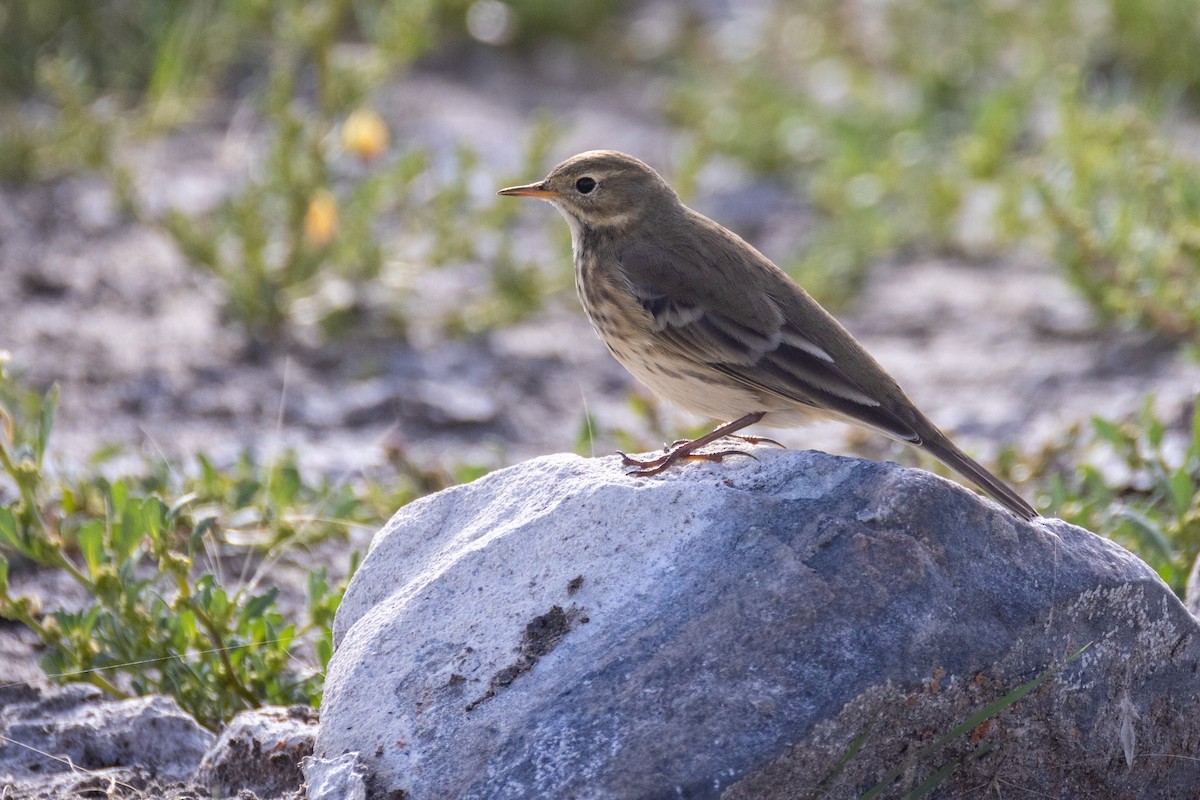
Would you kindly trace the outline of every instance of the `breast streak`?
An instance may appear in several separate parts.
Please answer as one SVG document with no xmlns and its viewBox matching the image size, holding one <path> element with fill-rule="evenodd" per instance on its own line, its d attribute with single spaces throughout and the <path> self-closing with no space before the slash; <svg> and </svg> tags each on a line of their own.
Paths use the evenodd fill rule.
<svg viewBox="0 0 1200 800">
<path fill-rule="evenodd" d="M 576 282 L 594 329 L 611 354 L 636 378 L 656 395 L 694 414 L 717 421 L 731 421 L 756 410 L 768 412 L 762 423 L 769 426 L 790 427 L 806 423 L 814 417 L 813 410 L 801 407 L 787 399 L 746 387 L 704 365 L 683 360 L 659 346 L 653 319 L 637 300 L 608 276 Z"/>
</svg>

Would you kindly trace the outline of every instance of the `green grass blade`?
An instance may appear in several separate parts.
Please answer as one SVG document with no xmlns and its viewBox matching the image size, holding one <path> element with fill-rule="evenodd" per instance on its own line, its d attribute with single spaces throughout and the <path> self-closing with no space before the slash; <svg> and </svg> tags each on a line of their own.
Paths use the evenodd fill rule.
<svg viewBox="0 0 1200 800">
<path fill-rule="evenodd" d="M 845 768 L 848 763 L 856 756 L 873 730 L 875 725 L 870 725 L 853 740 L 845 752 L 834 766 L 832 770 L 817 786 L 813 793 L 808 796 L 807 800 L 816 800 L 824 794 L 825 787 L 829 785 Z"/>
<path fill-rule="evenodd" d="M 53 426 L 57 408 L 59 403 L 60 389 L 59 385 L 55 383 L 46 394 L 41 405 L 40 422 L 38 429 L 35 457 L 36 464 L 40 469 L 48 442 Z"/>
<path fill-rule="evenodd" d="M 882 780 L 860 797 L 860 800 L 872 800 L 877 797 L 886 789 L 907 769 L 912 765 L 937 755 L 948 743 L 974 729 L 984 722 L 1015 704 L 1031 692 L 1063 669 L 1090 647 L 1089 643 L 1061 663 L 1046 670 L 1033 679 L 981 709 L 886 774 Z"/>
<path fill-rule="evenodd" d="M 939 786 L 948 777 L 962 766 L 985 755 L 993 749 L 992 744 L 984 744 L 945 765 L 914 789 L 904 796 L 904 800 L 917 800 Z"/>
</svg>

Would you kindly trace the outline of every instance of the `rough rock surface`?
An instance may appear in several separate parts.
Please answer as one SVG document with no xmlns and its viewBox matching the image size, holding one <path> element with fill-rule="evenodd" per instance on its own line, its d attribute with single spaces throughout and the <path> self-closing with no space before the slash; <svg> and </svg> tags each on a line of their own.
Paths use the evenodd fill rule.
<svg viewBox="0 0 1200 800">
<path fill-rule="evenodd" d="M 195 797 L 185 783 L 191 776 L 215 737 L 186 714 L 171 700 L 157 695 L 114 701 L 92 686 L 79 684 L 45 690 L 24 683 L 0 688 L 0 772 L 0 784 L 5 798 L 112 796 Z"/>
<path fill-rule="evenodd" d="M 305 796 L 308 800 L 366 800 L 366 770 L 356 754 L 350 753 L 331 759 L 308 758 L 301 764 L 306 781 Z"/>
<path fill-rule="evenodd" d="M 4 800 L 55 800 L 66 797 L 102 797 L 132 800 L 198 800 L 203 797 L 235 797 L 247 800 L 278 800 L 302 797 L 304 779 L 298 763 L 312 752 L 317 723 L 316 711 L 306 707 L 256 709 L 237 715 L 216 738 L 181 710 L 173 700 L 158 695 L 116 701 L 91 685 L 75 684 L 50 689 L 26 683 L 0 687 L 0 797 Z"/>
<path fill-rule="evenodd" d="M 1200 626 L 1146 565 L 1119 546 L 1058 520 L 1025 523 L 958 486 L 922 471 L 817 453 L 759 449 L 757 458 L 685 466 L 653 479 L 628 478 L 615 460 L 558 456 L 534 460 L 416 502 L 399 512 L 376 538 L 339 611 L 316 754 L 325 759 L 356 751 L 368 767 L 372 795 L 423 798 L 798 797 L 820 788 L 837 798 L 861 793 L 903 766 L 889 793 L 933 779 L 938 797 L 990 785 L 1064 798 L 1185 796 L 1200 780 Z M 1088 644 L 1087 650 L 1018 703 L 925 753 L 921 749 Z"/>
<path fill-rule="evenodd" d="M 297 795 L 305 782 L 299 766 L 301 760 L 311 755 L 317 727 L 317 712 L 308 706 L 268 707 L 241 712 L 227 724 L 213 746 L 205 755 L 194 780 L 208 789 L 214 797 L 236 796 L 239 791 L 251 791 L 261 798 L 277 798 L 290 794 Z"/>
</svg>

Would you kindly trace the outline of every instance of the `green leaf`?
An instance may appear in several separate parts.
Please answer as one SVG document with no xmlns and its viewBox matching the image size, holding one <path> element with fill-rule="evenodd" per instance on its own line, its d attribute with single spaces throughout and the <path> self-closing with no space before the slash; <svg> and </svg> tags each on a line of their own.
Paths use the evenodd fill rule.
<svg viewBox="0 0 1200 800">
<path fill-rule="evenodd" d="M 1196 488 L 1190 475 L 1185 468 L 1180 468 L 1173 473 L 1170 478 L 1170 488 L 1177 515 L 1182 516 L 1187 513 L 1191 507 Z"/>
<path fill-rule="evenodd" d="M 1165 424 L 1158 417 L 1149 416 L 1144 422 L 1147 438 L 1152 447 L 1156 449 L 1161 446 L 1166 430 Z"/>
<path fill-rule="evenodd" d="M 328 571 L 326 567 L 322 567 L 316 570 L 312 570 L 308 573 L 307 580 L 307 592 L 310 604 L 317 602 L 327 594 L 328 590 Z"/>
<path fill-rule="evenodd" d="M 260 617 L 268 608 L 274 604 L 279 591 L 277 587 L 273 587 L 268 591 L 252 598 L 247 603 L 243 611 L 243 619 L 250 620 Z"/>
<path fill-rule="evenodd" d="M 128 494 L 124 481 L 118 480 L 112 485 L 110 493 L 113 514 L 118 517 L 124 513 Z"/>
<path fill-rule="evenodd" d="M 0 554 L 0 597 L 7 596 L 8 586 L 9 563 L 6 557 Z"/>
<path fill-rule="evenodd" d="M 1099 417 L 1093 417 L 1092 422 L 1093 428 L 1098 436 L 1102 439 L 1118 447 L 1123 447 L 1127 439 L 1119 424 Z"/>
<path fill-rule="evenodd" d="M 962 766 L 983 756 L 993 749 L 992 744 L 983 744 L 946 764 L 920 785 L 905 795 L 904 800 L 918 800 L 936 788 L 954 772 Z"/>
<path fill-rule="evenodd" d="M 252 643 L 261 643 L 267 640 L 268 636 L 268 627 L 266 622 L 262 617 L 250 616 L 245 616 L 242 628 L 243 635 L 247 636 Z M 249 651 L 245 654 L 249 657 L 255 655 L 254 651 Z"/>
<path fill-rule="evenodd" d="M 333 653 L 333 647 L 330 640 L 323 638 L 316 642 L 316 654 L 322 669 L 326 669 Z"/>
<path fill-rule="evenodd" d="M 1115 514 L 1114 518 L 1126 523 L 1133 529 L 1134 534 L 1144 545 L 1148 545 L 1159 551 L 1160 555 L 1168 560 L 1172 560 L 1174 549 L 1170 538 L 1158 523 L 1139 511 L 1127 507 L 1121 509 Z"/>
<path fill-rule="evenodd" d="M 196 522 L 190 535 L 189 534 L 187 554 L 190 558 L 197 552 L 203 550 L 204 537 L 207 535 L 215 528 L 216 522 L 215 518 L 210 516 L 203 518 Z"/>
<path fill-rule="evenodd" d="M 585 409 L 576 438 L 574 452 L 580 455 L 589 457 L 594 455 L 595 439 L 595 431 L 592 417 Z"/>
<path fill-rule="evenodd" d="M 195 640 L 197 633 L 197 626 L 195 614 L 191 609 L 185 609 L 177 615 L 177 631 L 181 638 L 182 643 L 178 648 L 179 652 L 184 652 L 191 642 Z"/>
<path fill-rule="evenodd" d="M 857 755 L 865 742 L 870 736 L 874 728 L 874 723 L 867 726 L 851 743 L 835 764 L 831 771 L 822 779 L 813 792 L 806 796 L 806 800 L 815 800 L 826 795 L 826 788 L 845 768 Z M 322 656 L 322 645 L 328 644 L 324 639 L 318 642 L 317 648 L 318 658 Z M 321 662 L 323 667 L 327 667 L 327 659 Z M 328 642 L 330 653 L 332 655 L 332 643 Z"/>
<path fill-rule="evenodd" d="M 1192 422 L 1192 437 L 1189 455 L 1193 458 L 1200 458 L 1200 396 L 1197 396 L 1194 401 L 1195 405 Z"/>
<path fill-rule="evenodd" d="M 40 421 L 35 452 L 36 465 L 40 468 L 42 464 L 43 458 L 52 429 L 59 401 L 60 391 L 58 384 L 54 384 L 46 394 L 43 399 L 41 407 Z"/>
<path fill-rule="evenodd" d="M 126 512 L 120 520 L 119 524 L 114 527 L 112 547 L 115 561 L 119 564 L 125 562 L 134 552 L 141 540 L 144 532 L 142 508 L 138 500 L 133 500 L 126 505 Z"/>
<path fill-rule="evenodd" d="M 221 495 L 221 475 L 208 458 L 202 454 L 197 456 L 197 460 L 201 469 L 201 481 L 202 493 L 206 495 L 215 497 Z"/>
<path fill-rule="evenodd" d="M 0 507 L 0 544 L 8 544 L 19 552 L 25 553 L 25 550 L 19 532 L 17 521 L 11 509 L 7 507 Z"/>
<path fill-rule="evenodd" d="M 224 589 L 218 585 L 214 585 L 211 592 L 206 599 L 207 603 L 206 609 L 211 617 L 217 622 L 222 623 L 227 619 L 230 603 L 229 605 L 228 596 Z"/>
<path fill-rule="evenodd" d="M 169 525 L 170 510 L 158 497 L 147 497 L 142 504 L 142 528 L 146 534 L 156 540 L 161 536 L 163 532 Z"/>
<path fill-rule="evenodd" d="M 79 548 L 89 569 L 89 573 L 94 577 L 98 569 L 103 563 L 105 526 L 103 520 L 93 519 L 83 524 L 78 530 L 76 536 Z"/>
<path fill-rule="evenodd" d="M 82 510 L 81 504 L 83 501 L 83 497 L 77 497 L 75 493 L 71 487 L 63 486 L 61 490 L 60 504 L 64 514 L 69 515 L 74 514 Z"/>
<path fill-rule="evenodd" d="M 270 491 L 271 497 L 275 504 L 281 507 L 286 507 L 294 504 L 302 484 L 300 473 L 293 463 L 284 463 L 276 468 L 271 476 L 271 484 Z"/>
<path fill-rule="evenodd" d="M 76 632 L 84 639 L 90 638 L 93 630 L 104 608 L 99 605 L 93 605 L 88 609 L 77 617 L 77 623 Z"/>
<path fill-rule="evenodd" d="M 1160 447 L 1165 433 L 1165 424 L 1155 415 L 1153 407 L 1155 397 L 1153 393 L 1148 393 L 1137 416 L 1138 422 L 1144 430 L 1148 442 L 1156 449 Z"/>
</svg>

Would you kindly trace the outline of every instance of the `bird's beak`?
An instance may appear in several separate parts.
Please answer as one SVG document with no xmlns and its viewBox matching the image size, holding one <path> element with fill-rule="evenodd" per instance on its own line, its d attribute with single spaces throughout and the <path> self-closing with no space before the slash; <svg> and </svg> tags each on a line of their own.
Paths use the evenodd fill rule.
<svg viewBox="0 0 1200 800">
<path fill-rule="evenodd" d="M 531 197 L 549 200 L 557 196 L 557 192 L 545 188 L 544 181 L 531 184 L 506 188 L 499 190 L 497 194 L 504 196 Z"/>
</svg>

